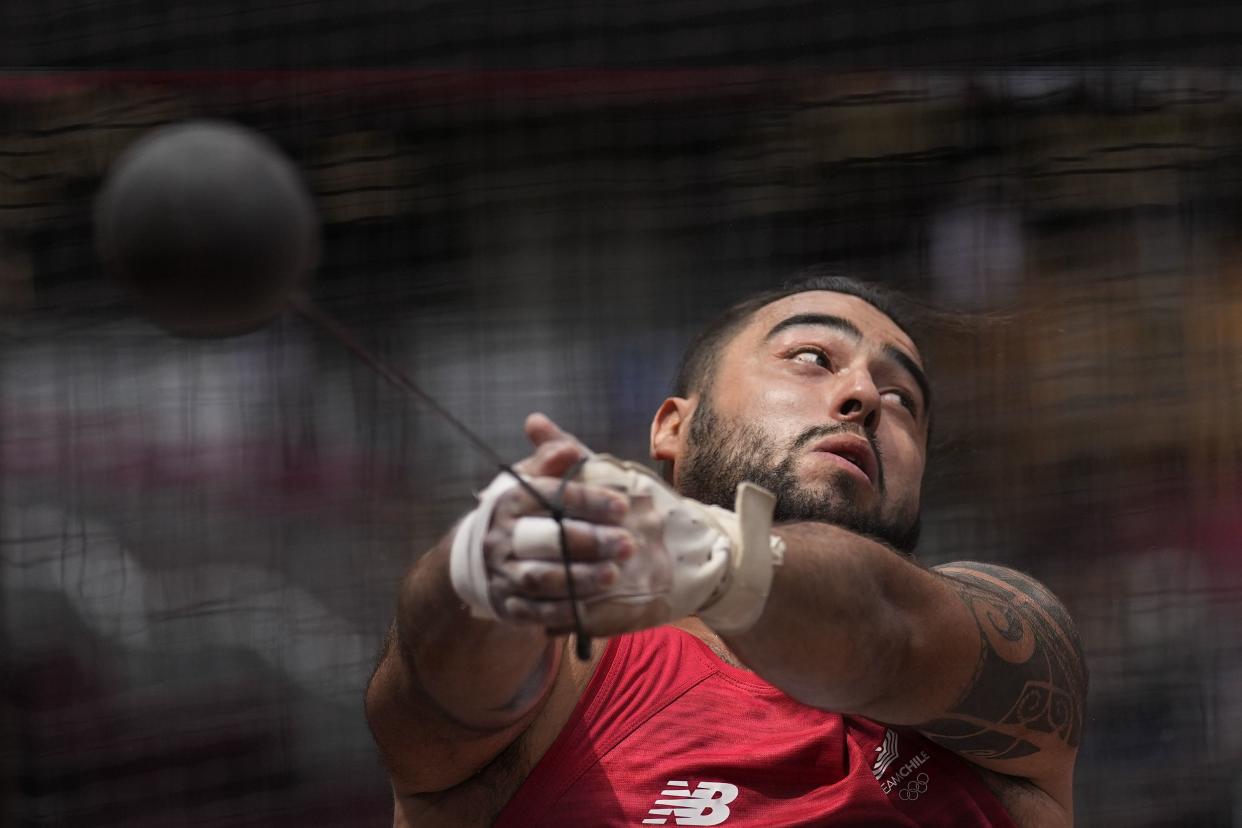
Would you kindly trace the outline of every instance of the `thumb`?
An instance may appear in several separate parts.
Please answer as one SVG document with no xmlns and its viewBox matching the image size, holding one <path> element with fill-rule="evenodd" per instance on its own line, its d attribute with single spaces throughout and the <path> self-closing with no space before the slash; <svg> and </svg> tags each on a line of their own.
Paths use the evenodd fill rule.
<svg viewBox="0 0 1242 828">
<path fill-rule="evenodd" d="M 536 448 L 548 442 L 560 440 L 567 440 L 581 445 L 577 438 L 565 431 L 547 416 L 540 412 L 536 412 L 529 415 L 525 420 L 524 429 L 528 438 Z"/>
</svg>

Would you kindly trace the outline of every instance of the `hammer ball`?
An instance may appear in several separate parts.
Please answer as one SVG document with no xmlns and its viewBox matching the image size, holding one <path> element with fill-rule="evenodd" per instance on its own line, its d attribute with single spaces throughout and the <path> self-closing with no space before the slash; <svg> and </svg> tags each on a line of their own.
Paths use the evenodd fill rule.
<svg viewBox="0 0 1242 828">
<path fill-rule="evenodd" d="M 225 336 L 249 332 L 267 323 L 286 308 L 290 298 L 317 263 L 319 250 L 318 220 L 311 197 L 293 164 L 265 136 L 239 125 L 216 121 L 192 121 L 161 128 L 141 138 L 118 158 L 110 170 L 95 205 L 96 248 L 104 266 L 116 280 L 133 292 L 149 318 L 175 333 L 190 336 Z"/>
</svg>

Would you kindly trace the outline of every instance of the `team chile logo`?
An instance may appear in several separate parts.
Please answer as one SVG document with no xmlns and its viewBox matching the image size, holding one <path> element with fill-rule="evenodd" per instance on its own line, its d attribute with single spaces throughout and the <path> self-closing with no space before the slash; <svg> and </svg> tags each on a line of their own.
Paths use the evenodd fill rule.
<svg viewBox="0 0 1242 828">
<path fill-rule="evenodd" d="M 886 730 L 882 744 L 875 749 L 877 756 L 872 768 L 873 775 L 880 784 L 884 795 L 894 795 L 906 802 L 915 801 L 929 789 L 930 777 L 926 772 L 919 771 L 920 767 L 930 761 L 930 756 L 925 749 L 899 766 L 895 764 L 900 758 L 898 734 L 890 729 Z"/>
</svg>

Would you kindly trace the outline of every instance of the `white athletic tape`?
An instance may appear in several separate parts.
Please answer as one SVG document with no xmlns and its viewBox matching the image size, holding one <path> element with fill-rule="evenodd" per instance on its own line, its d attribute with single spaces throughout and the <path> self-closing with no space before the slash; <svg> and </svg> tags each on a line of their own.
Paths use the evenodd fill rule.
<svg viewBox="0 0 1242 828">
<path fill-rule="evenodd" d="M 502 471 L 477 497 L 480 504 L 463 518 L 454 535 L 450 553 L 450 578 L 455 591 L 471 609 L 471 614 L 478 618 L 495 620 L 499 617 L 489 598 L 489 581 L 483 545 L 497 501 L 506 492 L 520 485 L 513 475 Z"/>
<path fill-rule="evenodd" d="M 682 497 L 645 466 L 595 454 L 583 467 L 583 482 L 618 488 L 631 496 L 631 512 L 625 525 L 640 536 L 640 541 L 663 545 L 665 559 L 672 569 L 662 590 L 650 556 L 637 555 L 623 565 L 617 585 L 596 600 L 640 601 L 664 603 L 664 620 L 674 620 L 695 613 L 718 632 L 740 632 L 750 628 L 760 617 L 770 589 L 774 568 L 783 558 L 784 543 L 770 532 L 776 497 L 753 483 L 739 485 L 733 512 Z M 642 511 L 646 503 L 659 524 L 659 537 L 641 538 Z"/>
<path fill-rule="evenodd" d="M 721 514 L 723 521 L 734 520 L 738 553 L 730 558 L 730 570 L 723 588 L 713 602 L 699 611 L 698 616 L 717 632 L 742 632 L 753 626 L 762 614 L 771 586 L 775 567 L 783 563 L 785 545 L 782 539 L 771 534 L 772 517 L 776 503 L 775 495 L 754 484 L 744 481 L 737 487 L 734 512 L 730 513 L 717 507 L 707 507 Z"/>
<path fill-rule="evenodd" d="M 538 558 L 559 557 L 561 553 L 560 530 L 556 521 L 551 517 L 525 516 L 515 521 L 512 541 L 514 553 L 518 558 Z"/>
<path fill-rule="evenodd" d="M 595 454 L 583 465 L 581 479 L 585 484 L 605 486 L 624 492 L 630 498 L 630 510 L 623 524 L 637 539 L 640 549 L 620 565 L 620 576 L 612 587 L 581 604 L 588 630 L 592 620 L 611 616 L 623 607 L 627 618 L 637 609 L 646 626 L 696 614 L 717 632 L 739 632 L 750 628 L 760 617 L 769 592 L 775 566 L 782 562 L 784 543 L 770 532 L 776 497 L 755 484 L 743 483 L 738 487 L 734 511 L 705 505 L 679 495 L 646 467 Z M 450 574 L 453 587 L 476 617 L 495 620 L 501 618 L 489 595 L 489 573 L 483 545 L 499 497 L 521 484 L 504 472 L 478 495 L 479 505 L 462 520 L 453 539 L 450 556 Z M 524 516 L 514 522 L 512 546 L 515 556 L 526 560 L 560 558 L 560 532 L 555 519 L 539 516 Z"/>
</svg>

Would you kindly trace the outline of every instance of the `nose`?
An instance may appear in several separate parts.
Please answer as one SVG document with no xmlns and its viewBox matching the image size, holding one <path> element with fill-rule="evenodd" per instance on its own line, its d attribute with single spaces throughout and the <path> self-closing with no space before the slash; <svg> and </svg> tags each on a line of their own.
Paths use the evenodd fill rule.
<svg viewBox="0 0 1242 828">
<path fill-rule="evenodd" d="M 841 374 L 841 380 L 834 392 L 831 407 L 840 421 L 860 424 L 867 433 L 874 433 L 878 427 L 881 414 L 881 402 L 879 392 L 868 371 L 864 369 L 852 369 Z"/>
</svg>

